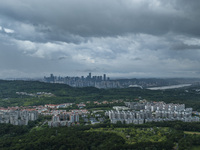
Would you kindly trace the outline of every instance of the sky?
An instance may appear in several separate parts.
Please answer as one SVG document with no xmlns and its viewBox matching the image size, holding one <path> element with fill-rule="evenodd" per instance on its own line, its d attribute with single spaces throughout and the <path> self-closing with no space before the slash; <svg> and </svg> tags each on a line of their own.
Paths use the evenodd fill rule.
<svg viewBox="0 0 200 150">
<path fill-rule="evenodd" d="M 99 75 L 105 73 L 109 76 L 115 78 L 148 78 L 157 77 L 161 78 L 184 77 L 200 77 L 200 4 L 200 0 L 55 0 L 2 0 L 0 6 L 0 78 L 17 78 L 26 77 L 31 78 L 47 76 L 51 73 L 58 76 L 76 76 L 87 75 L 90 71 L 94 75 Z"/>
</svg>

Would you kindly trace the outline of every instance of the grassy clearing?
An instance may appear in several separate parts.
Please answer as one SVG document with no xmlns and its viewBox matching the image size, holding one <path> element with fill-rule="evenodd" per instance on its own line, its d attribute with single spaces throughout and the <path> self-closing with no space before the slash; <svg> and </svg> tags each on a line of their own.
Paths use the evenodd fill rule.
<svg viewBox="0 0 200 150">
<path fill-rule="evenodd" d="M 96 108 L 89 108 L 88 110 L 92 111 L 99 110 L 110 110 L 112 108 L 108 107 L 100 107 Z"/>
<path fill-rule="evenodd" d="M 195 146 L 190 149 L 192 150 L 200 150 L 200 146 Z"/>
<path fill-rule="evenodd" d="M 200 135 L 200 132 L 194 132 L 188 131 L 184 131 L 185 134 L 195 134 Z"/>
<path fill-rule="evenodd" d="M 171 132 L 169 128 L 146 128 L 142 129 L 134 128 L 100 128 L 96 129 L 91 129 L 86 132 L 101 132 L 114 133 L 120 136 L 125 139 L 126 143 L 131 144 L 133 144 L 143 142 L 157 142 L 166 141 L 167 139 L 167 135 Z"/>
</svg>

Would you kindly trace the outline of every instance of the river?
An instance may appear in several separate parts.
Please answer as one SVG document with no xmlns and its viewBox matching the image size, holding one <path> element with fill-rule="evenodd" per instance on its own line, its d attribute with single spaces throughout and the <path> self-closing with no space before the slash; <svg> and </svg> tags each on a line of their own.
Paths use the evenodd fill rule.
<svg viewBox="0 0 200 150">
<path fill-rule="evenodd" d="M 168 86 L 156 87 L 148 88 L 146 89 L 155 90 L 161 90 L 172 89 L 185 87 L 193 85 L 191 84 L 180 84 L 178 85 L 172 85 Z"/>
</svg>

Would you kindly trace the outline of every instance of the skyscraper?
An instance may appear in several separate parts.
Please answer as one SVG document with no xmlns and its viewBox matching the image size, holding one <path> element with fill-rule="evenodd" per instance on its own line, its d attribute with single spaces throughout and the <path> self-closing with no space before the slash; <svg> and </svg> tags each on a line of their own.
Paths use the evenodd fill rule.
<svg viewBox="0 0 200 150">
<path fill-rule="evenodd" d="M 89 73 L 89 79 L 91 79 L 91 73 Z"/>
<path fill-rule="evenodd" d="M 103 80 L 106 81 L 106 74 L 104 74 Z"/>
</svg>

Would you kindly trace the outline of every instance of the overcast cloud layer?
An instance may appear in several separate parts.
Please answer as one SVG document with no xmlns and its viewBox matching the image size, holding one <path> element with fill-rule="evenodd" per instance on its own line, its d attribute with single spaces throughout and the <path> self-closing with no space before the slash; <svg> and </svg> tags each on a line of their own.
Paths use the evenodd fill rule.
<svg viewBox="0 0 200 150">
<path fill-rule="evenodd" d="M 139 77 L 199 77 L 200 73 L 200 0 L 58 0 L 54 1 L 50 0 L 7 0 L 0 3 L 0 78 L 19 77 L 41 77 L 53 73 L 57 75 L 65 76 L 86 75 L 89 71 L 96 75 L 106 73 L 112 77 L 126 77 L 130 78 Z"/>
</svg>

